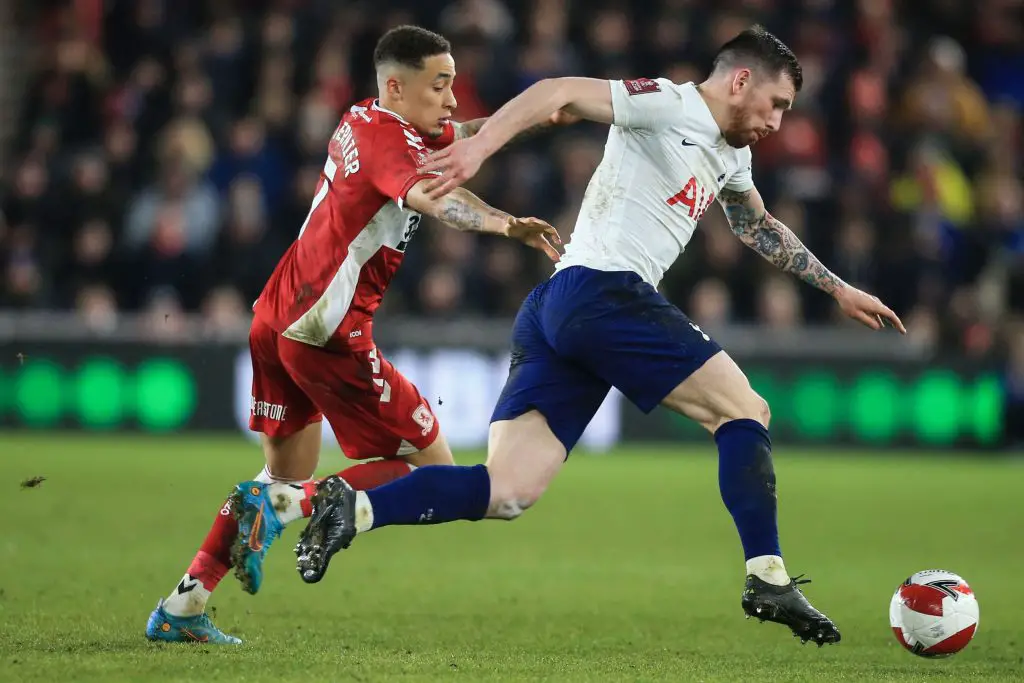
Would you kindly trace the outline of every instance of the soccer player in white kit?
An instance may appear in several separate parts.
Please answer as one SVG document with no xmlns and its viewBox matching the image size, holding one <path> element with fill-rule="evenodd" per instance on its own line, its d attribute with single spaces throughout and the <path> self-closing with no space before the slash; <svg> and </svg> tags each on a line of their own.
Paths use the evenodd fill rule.
<svg viewBox="0 0 1024 683">
<path fill-rule="evenodd" d="M 699 219 L 716 198 L 723 206 L 736 237 L 774 264 L 833 296 L 845 314 L 876 330 L 886 321 L 903 333 L 901 320 L 877 299 L 843 282 L 816 259 L 790 230 L 767 212 L 751 177 L 751 144 L 778 130 L 803 81 L 794 53 L 773 35 L 755 25 L 720 48 L 710 76 L 702 83 L 675 84 L 666 79 L 604 80 L 564 77 L 539 82 L 501 108 L 474 137 L 435 153 L 425 168 L 442 172 L 431 190 L 438 197 L 472 176 L 483 161 L 517 133 L 563 110 L 611 126 L 603 158 L 589 184 L 572 238 L 553 276 L 528 295 L 514 323 L 510 375 L 492 416 L 487 464 L 473 467 L 424 467 L 401 479 L 365 493 L 352 491 L 339 479 L 326 479 L 313 500 L 314 513 L 297 548 L 299 572 L 308 583 L 320 580 L 333 553 L 348 546 L 358 533 L 389 525 L 516 517 L 540 498 L 613 385 L 646 413 L 661 405 L 699 422 L 713 435 L 718 448 L 720 493 L 736 524 L 746 559 L 746 582 L 741 601 L 745 615 L 784 624 L 803 642 L 834 643 L 841 639 L 835 624 L 808 602 L 784 566 L 779 540 L 768 405 L 753 389 L 735 362 L 703 331 L 656 291 L 659 281 L 689 241 Z"/>
</svg>

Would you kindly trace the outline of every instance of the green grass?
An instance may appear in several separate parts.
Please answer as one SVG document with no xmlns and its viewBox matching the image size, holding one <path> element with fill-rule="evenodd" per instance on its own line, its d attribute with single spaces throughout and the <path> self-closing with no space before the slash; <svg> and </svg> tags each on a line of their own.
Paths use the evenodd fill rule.
<svg viewBox="0 0 1024 683">
<path fill-rule="evenodd" d="M 297 529 L 290 529 L 269 556 L 269 576 L 259 596 L 244 595 L 230 576 L 212 598 L 217 625 L 247 640 L 242 648 L 151 645 L 142 636 L 145 621 L 156 600 L 175 587 L 231 484 L 255 474 L 262 465 L 259 450 L 238 440 L 0 436 L 0 681 L 268 681 L 651 681 L 885 681 L 1024 680 L 1024 612 L 1017 589 L 1024 560 L 1024 462 L 963 457 L 787 451 L 777 454 L 783 540 L 790 569 L 815 578 L 806 591 L 842 628 L 843 644 L 827 648 L 801 647 L 783 627 L 743 620 L 739 605 L 743 566 L 734 528 L 718 497 L 713 451 L 630 450 L 603 456 L 575 456 L 540 504 L 514 524 L 491 522 L 387 530 L 368 535 L 335 561 L 325 581 L 312 587 L 299 581 L 291 551 Z M 937 566 L 964 574 L 979 596 L 982 616 L 979 634 L 966 651 L 949 660 L 922 660 L 900 649 L 887 627 L 887 605 L 893 589 L 911 572 Z M 48 478 L 39 488 L 20 490 L 18 482 L 38 474 Z M 339 470 L 340 456 L 325 455 L 324 471 Z"/>
</svg>

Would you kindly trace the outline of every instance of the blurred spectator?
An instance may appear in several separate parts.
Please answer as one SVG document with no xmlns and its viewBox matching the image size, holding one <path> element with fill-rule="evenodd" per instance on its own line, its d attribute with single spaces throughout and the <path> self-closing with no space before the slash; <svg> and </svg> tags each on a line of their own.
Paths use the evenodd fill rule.
<svg viewBox="0 0 1024 683">
<path fill-rule="evenodd" d="M 75 303 L 76 312 L 90 330 L 100 334 L 111 332 L 116 328 L 118 317 L 117 303 L 114 293 L 109 287 L 102 285 L 89 284 L 80 288 L 77 293 Z"/>
</svg>

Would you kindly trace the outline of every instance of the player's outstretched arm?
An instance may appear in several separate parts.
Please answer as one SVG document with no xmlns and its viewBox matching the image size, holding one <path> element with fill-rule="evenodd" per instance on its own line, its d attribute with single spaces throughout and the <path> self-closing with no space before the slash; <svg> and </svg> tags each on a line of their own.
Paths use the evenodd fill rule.
<svg viewBox="0 0 1024 683">
<path fill-rule="evenodd" d="M 578 77 L 564 77 L 540 80 L 501 107 L 481 127 L 477 140 L 488 157 L 505 145 L 515 136 L 533 127 L 547 123 L 561 110 L 578 117 L 602 123 L 611 124 L 613 120 L 612 95 L 608 80 Z"/>
<path fill-rule="evenodd" d="M 427 164 L 423 166 L 423 171 L 440 171 L 444 174 L 434 182 L 429 191 L 431 197 L 440 197 L 475 175 L 484 161 L 509 142 L 513 137 L 549 120 L 563 108 L 569 115 L 609 124 L 613 122 L 612 90 L 608 80 L 574 77 L 544 79 L 533 85 L 503 106 L 482 125 L 478 133 L 468 140 L 457 141 L 446 148 L 433 152 Z"/>
<path fill-rule="evenodd" d="M 564 110 L 560 110 L 552 114 L 548 119 L 513 136 L 508 144 L 515 144 L 556 126 L 570 125 L 579 121 L 581 117 Z M 470 138 L 476 135 L 487 121 L 489 117 L 483 117 L 464 122 L 453 122 L 455 133 L 454 137 L 456 141 Z"/>
<path fill-rule="evenodd" d="M 754 188 L 741 192 L 723 188 L 718 198 L 724 209 L 733 233 L 745 244 L 780 269 L 795 275 L 804 281 L 833 296 L 846 315 L 874 329 L 880 329 L 886 319 L 903 334 L 907 333 L 898 316 L 878 299 L 844 282 L 821 263 L 788 227 L 768 213 L 759 192 Z"/>
<path fill-rule="evenodd" d="M 515 239 L 543 252 L 554 261 L 558 261 L 560 257 L 555 245 L 562 243 L 556 229 L 542 220 L 534 218 L 518 218 L 490 206 L 470 191 L 458 187 L 445 196 L 437 199 L 430 198 L 424 189 L 429 180 L 422 180 L 408 192 L 406 203 L 418 212 L 431 216 L 459 230 L 500 235 Z"/>
</svg>

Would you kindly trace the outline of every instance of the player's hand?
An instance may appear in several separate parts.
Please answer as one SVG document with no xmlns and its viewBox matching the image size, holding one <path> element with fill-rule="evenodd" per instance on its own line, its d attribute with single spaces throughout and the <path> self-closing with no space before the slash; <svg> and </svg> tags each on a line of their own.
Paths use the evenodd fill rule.
<svg viewBox="0 0 1024 683">
<path fill-rule="evenodd" d="M 427 163 L 420 167 L 420 172 L 430 172 L 441 171 L 440 175 L 426 186 L 425 190 L 430 200 L 436 200 L 467 181 L 475 175 L 487 156 L 481 146 L 475 142 L 475 137 L 455 141 L 445 148 L 433 152 L 429 155 Z"/>
<path fill-rule="evenodd" d="M 876 297 L 868 294 L 854 287 L 847 285 L 836 296 L 836 300 L 842 310 L 846 315 L 872 329 L 879 330 L 886 324 L 890 324 L 902 334 L 906 334 L 906 329 L 897 315 Z"/>
<path fill-rule="evenodd" d="M 560 237 L 556 229 L 544 221 L 536 218 L 525 218 L 509 217 L 506 223 L 505 230 L 506 236 L 519 241 L 529 246 L 544 252 L 552 261 L 559 261 L 560 255 L 555 245 L 562 245 Z"/>
</svg>

